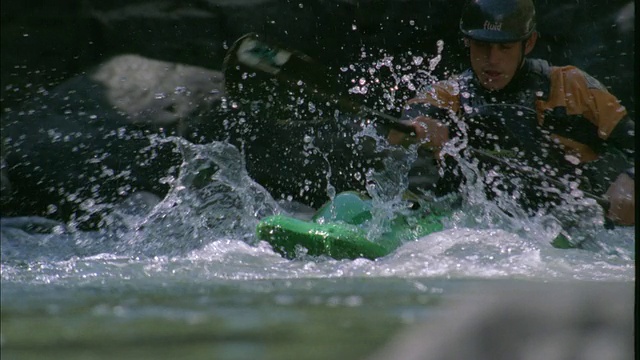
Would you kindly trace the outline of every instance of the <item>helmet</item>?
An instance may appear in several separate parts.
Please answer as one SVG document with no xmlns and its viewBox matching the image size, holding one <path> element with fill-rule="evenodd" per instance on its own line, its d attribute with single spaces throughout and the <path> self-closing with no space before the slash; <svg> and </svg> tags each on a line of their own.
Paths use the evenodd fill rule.
<svg viewBox="0 0 640 360">
<path fill-rule="evenodd" d="M 535 8 L 532 0 L 469 0 L 464 8 L 460 22 L 460 29 L 464 36 L 473 39 L 486 42 L 501 43 L 521 41 L 529 38 L 535 30 Z"/>
</svg>

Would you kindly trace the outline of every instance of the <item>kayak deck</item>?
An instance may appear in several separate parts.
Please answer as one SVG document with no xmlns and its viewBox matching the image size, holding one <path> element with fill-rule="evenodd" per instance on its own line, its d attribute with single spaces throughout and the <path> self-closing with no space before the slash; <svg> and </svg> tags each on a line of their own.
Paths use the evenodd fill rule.
<svg viewBox="0 0 640 360">
<path fill-rule="evenodd" d="M 335 259 L 353 259 L 360 258 L 375 259 L 388 255 L 404 243 L 443 229 L 442 221 L 444 216 L 429 214 L 409 218 L 398 214 L 391 222 L 389 231 L 385 232 L 375 239 L 368 239 L 367 234 L 363 227 L 372 217 L 371 211 L 372 207 L 370 200 L 363 198 L 358 194 L 353 192 L 346 192 L 337 195 L 333 200 L 320 208 L 310 222 L 283 215 L 270 216 L 261 220 L 256 229 L 256 237 L 269 243 L 275 251 L 287 258 L 292 259 L 304 254 L 314 256 L 328 256 Z"/>
<path fill-rule="evenodd" d="M 275 215 L 262 220 L 257 227 L 257 237 L 268 242 L 273 247 L 275 251 L 287 258 L 294 258 L 304 253 L 313 256 L 325 255 L 337 259 L 346 259 L 364 258 L 373 259 L 387 255 L 391 250 L 368 240 L 364 231 L 354 226 L 335 223 L 321 224 L 309 221 L 305 221 L 282 215 Z"/>
</svg>

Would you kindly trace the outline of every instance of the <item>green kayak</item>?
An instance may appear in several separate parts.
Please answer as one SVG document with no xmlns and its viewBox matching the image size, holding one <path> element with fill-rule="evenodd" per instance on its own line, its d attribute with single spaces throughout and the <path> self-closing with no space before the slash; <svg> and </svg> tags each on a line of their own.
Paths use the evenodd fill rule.
<svg viewBox="0 0 640 360">
<path fill-rule="evenodd" d="M 443 230 L 443 219 L 447 217 L 441 214 L 429 213 L 422 211 L 414 211 L 416 216 L 397 215 L 390 223 L 389 230 L 371 241 L 364 229 L 368 221 L 372 219 L 372 206 L 371 201 L 354 192 L 345 192 L 339 194 L 331 201 L 318 210 L 310 221 L 301 220 L 290 216 L 276 215 L 262 219 L 257 226 L 257 238 L 268 242 L 274 250 L 287 258 L 295 258 L 303 254 L 315 256 L 325 255 L 337 259 L 353 259 L 360 258 L 375 259 L 389 254 L 405 242 L 418 239 L 431 233 Z"/>
</svg>

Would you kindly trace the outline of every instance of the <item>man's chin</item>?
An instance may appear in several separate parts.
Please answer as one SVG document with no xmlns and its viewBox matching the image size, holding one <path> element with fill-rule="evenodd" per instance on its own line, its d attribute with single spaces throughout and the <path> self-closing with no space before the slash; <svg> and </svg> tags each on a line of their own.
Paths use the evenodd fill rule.
<svg viewBox="0 0 640 360">
<path fill-rule="evenodd" d="M 484 88 L 490 91 L 497 91 L 503 89 L 506 85 L 507 84 L 503 82 L 487 81 L 482 81 L 481 83 Z"/>
</svg>

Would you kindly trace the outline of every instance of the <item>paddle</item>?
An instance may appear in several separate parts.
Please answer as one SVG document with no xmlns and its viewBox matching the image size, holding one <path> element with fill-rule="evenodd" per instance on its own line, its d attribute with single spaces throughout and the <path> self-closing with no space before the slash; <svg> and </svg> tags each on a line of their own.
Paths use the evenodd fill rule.
<svg viewBox="0 0 640 360">
<path fill-rule="evenodd" d="M 338 94 L 342 91 L 339 86 L 332 81 L 331 72 L 328 68 L 302 53 L 286 49 L 272 42 L 268 42 L 256 33 L 249 33 L 238 39 L 228 51 L 223 64 L 223 71 L 227 80 L 227 74 L 239 75 L 240 69 L 236 68 L 240 65 L 258 72 L 269 74 L 279 81 L 284 83 L 291 87 L 302 84 L 316 97 L 335 103 L 339 109 L 352 113 L 361 113 L 371 115 L 378 119 L 378 123 L 403 132 L 409 133 L 413 132 L 413 127 L 402 123 L 396 118 L 361 104 L 346 96 Z"/>
<path fill-rule="evenodd" d="M 225 79 L 240 75 L 243 67 L 261 73 L 268 74 L 277 80 L 291 86 L 297 86 L 304 85 L 313 95 L 336 104 L 338 108 L 344 111 L 355 113 L 372 115 L 376 118 L 378 123 L 408 134 L 412 134 L 414 130 L 412 126 L 402 122 L 396 118 L 359 103 L 353 99 L 340 94 L 339 86 L 332 82 L 330 77 L 331 71 L 326 67 L 304 54 L 290 50 L 268 41 L 256 33 L 249 33 L 238 39 L 228 51 L 224 61 L 223 68 Z M 483 150 L 468 147 L 467 150 L 477 157 L 482 159 L 508 168 L 523 175 L 545 181 L 556 186 L 569 190 L 569 185 L 533 169 L 514 165 Z M 607 212 L 610 205 L 609 200 L 583 190 L 585 196 L 594 200 Z M 613 228 L 613 222 L 605 217 L 605 228 Z"/>
</svg>

